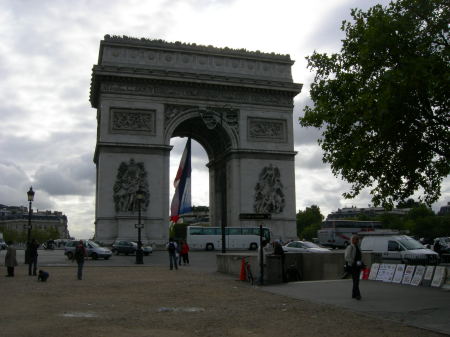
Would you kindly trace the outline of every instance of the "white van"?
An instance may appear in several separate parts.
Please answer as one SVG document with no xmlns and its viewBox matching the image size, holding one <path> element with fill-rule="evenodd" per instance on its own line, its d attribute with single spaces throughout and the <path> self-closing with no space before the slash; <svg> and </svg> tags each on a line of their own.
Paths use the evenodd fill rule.
<svg viewBox="0 0 450 337">
<path fill-rule="evenodd" d="M 381 253 L 383 259 L 387 259 L 400 260 L 407 263 L 416 260 L 425 260 L 427 263 L 434 264 L 438 263 L 439 255 L 435 252 L 424 247 L 421 243 L 406 235 L 384 235 L 370 234 L 364 236 L 361 243 L 361 252 L 368 252 Z"/>
</svg>

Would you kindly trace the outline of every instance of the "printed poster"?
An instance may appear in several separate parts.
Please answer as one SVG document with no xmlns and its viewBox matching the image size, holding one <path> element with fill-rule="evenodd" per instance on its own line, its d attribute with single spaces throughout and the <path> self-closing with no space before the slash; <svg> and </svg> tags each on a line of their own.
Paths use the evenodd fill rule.
<svg viewBox="0 0 450 337">
<path fill-rule="evenodd" d="M 381 264 L 376 279 L 385 282 L 391 282 L 395 272 L 395 264 Z"/>
<path fill-rule="evenodd" d="M 371 267 L 369 276 L 369 280 L 374 280 L 376 279 L 379 267 L 379 264 L 377 263 L 373 263 Z"/>
<path fill-rule="evenodd" d="M 417 266 L 413 277 L 411 281 L 411 285 L 415 286 L 419 286 L 421 283 L 425 273 L 425 266 L 420 265 L 418 266 Z"/>
<path fill-rule="evenodd" d="M 441 287 L 445 279 L 446 273 L 446 267 L 438 266 L 437 266 L 435 270 L 434 276 L 431 285 L 433 287 Z"/>
<path fill-rule="evenodd" d="M 430 281 L 432 280 L 435 266 L 428 266 L 427 265 L 426 270 L 424 277 L 424 280 Z"/>
<path fill-rule="evenodd" d="M 405 264 L 398 264 L 397 263 L 396 268 L 392 282 L 394 283 L 398 283 L 398 284 L 402 282 L 403 277 L 405 270 L 406 267 Z"/>
<path fill-rule="evenodd" d="M 405 270 L 404 275 L 402 280 L 402 284 L 410 284 L 415 270 L 415 266 L 408 265 Z"/>
<path fill-rule="evenodd" d="M 387 264 L 383 264 L 385 263 L 381 264 L 380 264 L 376 278 L 376 280 L 381 281 L 383 281 L 386 277 Z"/>
</svg>

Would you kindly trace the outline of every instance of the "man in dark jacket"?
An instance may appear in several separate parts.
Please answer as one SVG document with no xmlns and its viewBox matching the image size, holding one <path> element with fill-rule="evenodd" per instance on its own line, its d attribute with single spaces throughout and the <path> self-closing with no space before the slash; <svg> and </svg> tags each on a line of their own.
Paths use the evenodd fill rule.
<svg viewBox="0 0 450 337">
<path fill-rule="evenodd" d="M 76 247 L 75 252 L 73 256 L 73 260 L 76 260 L 78 267 L 77 272 L 77 276 L 78 280 L 82 280 L 82 273 L 85 257 L 88 255 L 84 246 L 83 240 L 80 240 L 78 245 Z"/>
<path fill-rule="evenodd" d="M 39 245 L 35 239 L 33 238 L 31 242 L 29 244 L 27 248 L 28 248 L 29 259 L 28 260 L 28 272 L 29 276 L 36 276 L 37 267 L 38 253 L 38 249 Z"/>
</svg>

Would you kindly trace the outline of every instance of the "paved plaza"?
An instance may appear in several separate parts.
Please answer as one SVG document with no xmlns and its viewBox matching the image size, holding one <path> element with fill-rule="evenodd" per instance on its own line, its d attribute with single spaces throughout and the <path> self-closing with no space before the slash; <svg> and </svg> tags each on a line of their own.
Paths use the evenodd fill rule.
<svg viewBox="0 0 450 337">
<path fill-rule="evenodd" d="M 1 277 L 0 294 L 3 304 L 0 309 L 2 336 L 61 336 L 61 330 L 67 336 L 94 336 L 286 336 L 433 336 L 450 335 L 450 293 L 439 289 L 405 286 L 366 281 L 361 284 L 363 300 L 359 302 L 350 298 L 351 280 L 345 280 L 291 283 L 273 286 L 253 287 L 232 277 L 215 272 L 215 252 L 192 252 L 190 266 L 181 267 L 177 272 L 168 270 L 167 252 L 155 252 L 144 260 L 145 265 L 137 267 L 134 263 L 135 256 L 114 256 L 109 260 L 86 261 L 84 281 L 76 281 L 76 266 L 61 255 L 63 251 L 40 251 L 40 266 L 52 274 L 47 284 L 37 282 L 35 278 L 26 276 L 26 267 L 22 264 L 17 268 L 15 279 Z M 18 250 L 19 262 L 23 255 L 23 251 Z M 0 262 L 4 257 L 4 250 L 0 255 Z"/>
</svg>

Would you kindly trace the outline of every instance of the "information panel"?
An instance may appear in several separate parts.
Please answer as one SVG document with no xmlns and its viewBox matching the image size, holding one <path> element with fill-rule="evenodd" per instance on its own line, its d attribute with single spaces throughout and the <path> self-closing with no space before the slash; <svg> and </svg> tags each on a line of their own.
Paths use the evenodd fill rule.
<svg viewBox="0 0 450 337">
<path fill-rule="evenodd" d="M 402 282 L 402 284 L 410 284 L 415 270 L 415 266 L 408 265 L 405 270 Z"/>
<path fill-rule="evenodd" d="M 446 267 L 441 266 L 437 266 L 435 270 L 434 276 L 431 285 L 433 287 L 441 287 L 444 282 L 446 274 Z"/>
<path fill-rule="evenodd" d="M 420 265 L 418 266 L 417 266 L 413 277 L 411 281 L 411 285 L 418 286 L 420 285 L 424 276 L 425 272 L 425 266 Z"/>
<path fill-rule="evenodd" d="M 379 263 L 373 263 L 371 267 L 370 273 L 369 276 L 369 280 L 374 280 L 376 279 L 379 268 Z"/>
<path fill-rule="evenodd" d="M 392 282 L 395 283 L 401 283 L 402 281 L 406 266 L 404 265 L 406 264 L 398 264 L 397 263 L 396 268 Z"/>
</svg>

